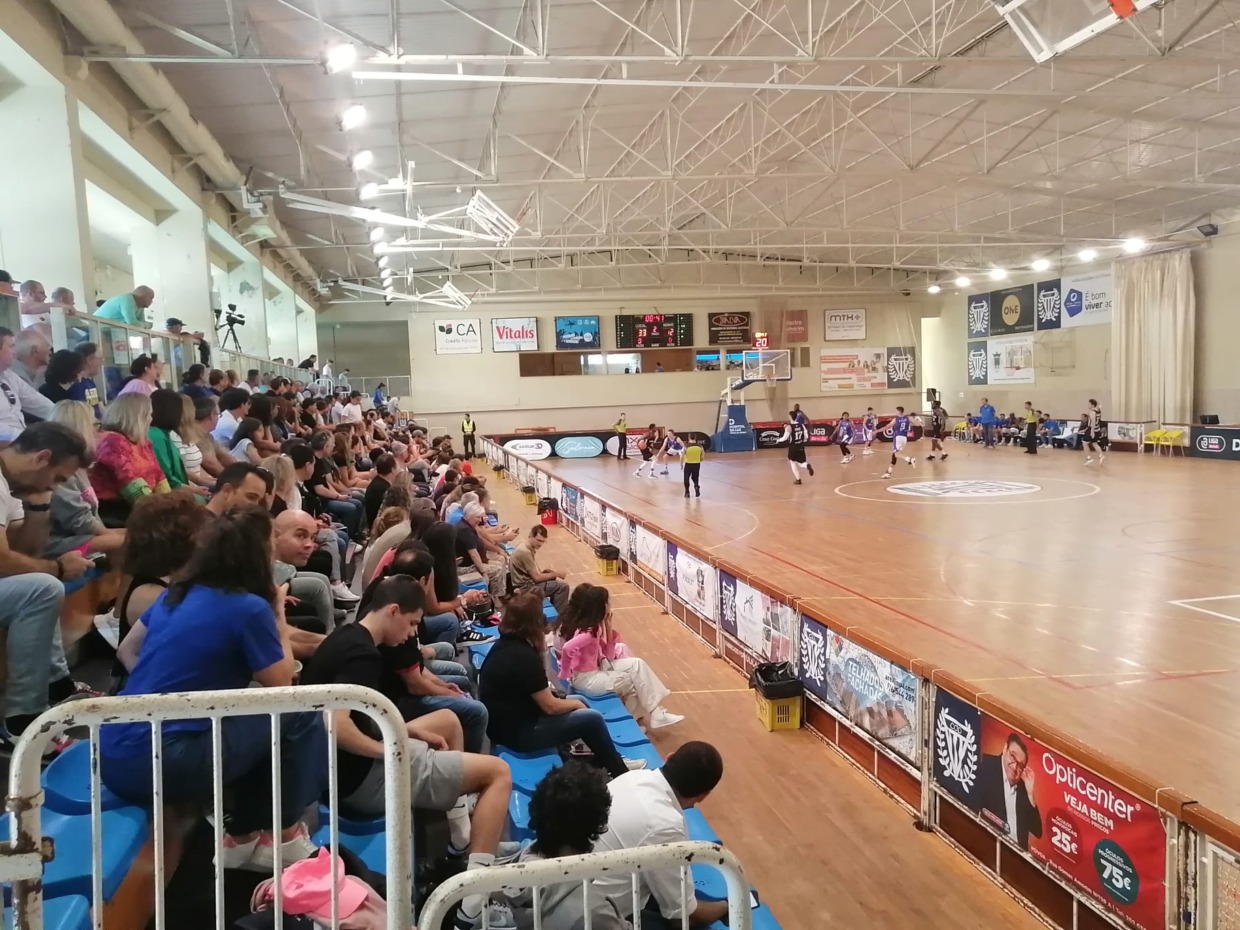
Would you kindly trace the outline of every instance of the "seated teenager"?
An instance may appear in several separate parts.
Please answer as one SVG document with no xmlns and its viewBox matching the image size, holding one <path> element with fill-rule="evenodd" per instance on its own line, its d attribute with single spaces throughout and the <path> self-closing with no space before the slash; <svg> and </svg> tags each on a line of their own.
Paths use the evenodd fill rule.
<svg viewBox="0 0 1240 930">
<path fill-rule="evenodd" d="M 333 438 L 333 461 L 337 467 L 339 480 L 365 504 L 365 490 L 371 479 L 370 475 L 359 472 L 357 465 L 357 452 L 352 442 L 352 431 L 348 426 L 337 428 Z"/>
<path fill-rule="evenodd" d="M 109 554 L 119 551 L 125 540 L 125 529 L 106 527 L 99 516 L 98 501 L 90 484 L 87 469 L 83 467 L 54 489 L 51 502 L 48 536 L 43 555 L 53 558 L 73 549 L 86 556 L 95 553 Z M 73 430 L 85 440 L 88 455 L 93 456 L 96 443 L 97 422 L 91 409 L 82 401 L 64 400 L 56 403 L 51 420 Z"/>
<path fill-rule="evenodd" d="M 122 644 L 122 651 L 137 657 L 122 695 L 245 689 L 254 681 L 265 687 L 285 687 L 293 682 L 294 666 L 289 627 L 284 617 L 284 592 L 272 584 L 271 517 L 259 508 L 238 508 L 210 520 L 183 575 L 146 611 Z M 321 713 L 311 711 L 282 715 L 280 728 L 281 798 L 280 824 L 272 825 L 271 719 L 263 715 L 232 716 L 222 719 L 222 777 L 229 801 L 221 861 L 224 868 L 251 867 L 269 872 L 274 865 L 274 829 L 279 828 L 282 862 L 287 864 L 313 855 L 316 851 L 300 818 L 308 806 L 317 801 L 327 784 L 326 735 Z M 208 719 L 164 721 L 161 733 L 164 803 L 206 802 L 213 797 L 213 740 Z M 144 722 L 103 726 L 100 739 L 100 772 L 103 783 L 120 797 L 148 807 L 152 802 L 151 727 Z"/>
<path fill-rule="evenodd" d="M 38 387 L 39 392 L 55 404 L 65 400 L 73 400 L 73 388 L 80 379 L 86 363 L 85 358 L 76 351 L 61 349 L 51 355 L 44 374 L 45 382 Z"/>
<path fill-rule="evenodd" d="M 536 553 L 549 541 L 546 526 L 536 523 L 531 528 L 527 540 L 515 548 L 509 563 L 514 591 L 530 591 L 550 600 L 558 613 L 563 613 L 568 604 L 570 589 L 565 580 L 565 571 L 543 568 L 539 564 Z"/>
<path fill-rule="evenodd" d="M 318 503 L 330 514 L 341 522 L 354 540 L 364 538 L 365 529 L 363 525 L 364 503 L 353 496 L 350 489 L 339 481 L 337 468 L 331 458 L 332 438 L 330 434 L 319 432 L 310 439 L 310 446 L 315 458 L 314 469 L 307 483 L 309 490 L 321 499 Z"/>
<path fill-rule="evenodd" d="M 427 641 L 460 642 L 466 643 L 480 641 L 486 637 L 473 631 L 461 631 L 461 621 L 467 619 L 467 608 L 486 602 L 488 594 L 477 590 L 462 592 L 456 557 L 457 534 L 455 528 L 438 521 L 425 531 L 422 540 L 431 553 L 435 563 L 434 581 L 436 604 L 429 608 L 434 613 L 426 619 Z"/>
<path fill-rule="evenodd" d="M 560 614 L 558 632 L 564 641 L 560 662 L 561 675 L 580 691 L 591 693 L 615 692 L 640 725 L 658 728 L 672 725 L 684 720 L 683 716 L 670 713 L 661 706 L 670 692 L 644 660 L 632 655 L 614 629 L 608 589 L 600 585 L 581 584 L 574 590 L 565 610 Z"/>
<path fill-rule="evenodd" d="M 316 458 L 309 444 L 298 439 L 284 444 L 284 454 L 288 456 L 296 481 L 294 488 L 289 491 L 285 502 L 289 509 L 303 510 L 315 518 L 321 526 L 320 543 L 330 538 L 325 531 L 330 531 L 336 539 L 341 559 L 350 558 L 349 551 L 352 544 L 348 533 L 343 524 L 335 522 L 325 506 L 325 500 L 311 490 L 308 483 L 312 479 L 316 464 Z"/>
<path fill-rule="evenodd" d="M 494 863 L 507 818 L 511 779 L 507 766 L 496 758 L 462 751 L 462 734 L 458 721 L 449 711 L 438 711 L 407 723 L 412 807 L 447 811 L 452 853 L 468 856 L 468 870 L 488 867 Z M 380 646 L 402 646 L 419 624 L 424 602 L 422 587 L 410 577 L 396 576 L 378 583 L 363 617 L 334 631 L 307 665 L 301 680 L 308 684 L 353 684 L 384 692 L 384 662 Z M 385 748 L 372 721 L 366 716 L 345 710 L 332 711 L 338 742 L 338 790 L 343 807 L 351 814 L 370 817 L 381 816 L 385 810 L 384 771 Z M 480 895 L 470 895 L 462 903 L 460 916 L 469 927 L 480 925 L 484 903 Z M 478 794 L 471 817 L 466 795 Z M 494 909 L 488 915 L 493 926 L 511 926 L 511 922 L 497 924 Z"/>
<path fill-rule="evenodd" d="M 242 418 L 233 434 L 229 450 L 234 459 L 256 465 L 262 461 L 263 455 L 255 441 L 261 437 L 265 427 L 258 418 L 248 416 Z"/>
<path fill-rule="evenodd" d="M 130 393 L 118 396 L 106 408 L 102 430 L 96 444 L 96 458 L 89 472 L 92 486 L 98 498 L 100 516 L 108 526 L 123 527 L 134 503 L 147 495 L 170 492 L 171 487 L 158 462 L 148 435 L 152 416 L 151 400 L 148 394 Z"/>
<path fill-rule="evenodd" d="M 552 750 L 580 738 L 592 752 L 596 760 L 613 776 L 645 767 L 645 760 L 625 760 L 617 751 L 601 713 L 588 707 L 580 699 L 561 699 L 552 694 L 544 663 L 546 621 L 543 614 L 541 599 L 531 594 L 520 594 L 513 597 L 504 609 L 499 639 L 488 653 L 479 674 L 479 695 L 489 714 L 488 735 L 492 742 L 520 752 Z"/>
<path fill-rule="evenodd" d="M 396 471 L 397 466 L 395 457 L 388 453 L 384 453 L 376 458 L 374 462 L 374 475 L 367 487 L 364 500 L 367 525 L 373 525 L 379 514 L 385 493 L 392 485 L 392 479 Z"/>
<path fill-rule="evenodd" d="M 454 661 L 455 646 L 439 642 L 424 648 L 419 638 L 419 630 L 415 629 L 401 646 L 381 648 L 390 686 L 384 690 L 393 697 L 406 719 L 412 719 L 441 710 L 449 710 L 456 716 L 463 730 L 465 749 L 470 752 L 481 752 L 486 731 L 487 715 L 485 707 L 471 696 L 472 683 L 465 668 Z M 415 541 L 401 547 L 397 557 L 386 571 L 385 577 L 403 576 L 412 578 L 422 586 L 424 596 L 433 597 L 433 560 L 428 550 L 419 542 Z M 366 612 L 374 591 L 384 582 L 381 578 L 369 587 L 359 606 L 359 616 Z"/>
</svg>

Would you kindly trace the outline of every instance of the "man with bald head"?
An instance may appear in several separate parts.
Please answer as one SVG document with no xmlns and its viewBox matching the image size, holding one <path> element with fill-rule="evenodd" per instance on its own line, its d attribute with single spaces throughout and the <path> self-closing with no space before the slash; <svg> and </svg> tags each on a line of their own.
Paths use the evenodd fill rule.
<svg viewBox="0 0 1240 930">
<path fill-rule="evenodd" d="M 144 311 L 154 302 L 155 292 L 149 287 L 141 284 L 131 293 L 118 295 L 107 300 L 95 311 L 94 316 L 101 319 L 150 329 L 151 323 L 145 319 Z"/>
<path fill-rule="evenodd" d="M 32 279 L 22 282 L 19 289 L 19 310 L 22 328 L 49 321 L 50 311 L 44 286 L 41 282 Z"/>
<path fill-rule="evenodd" d="M 290 622 L 318 636 L 331 632 L 336 626 L 336 616 L 329 579 L 323 574 L 303 570 L 317 548 L 315 537 L 319 528 L 316 519 L 303 511 L 286 510 L 278 515 L 273 522 L 273 557 L 276 562 L 276 581 L 281 581 L 281 572 L 288 574 L 288 566 L 296 570 L 289 581 L 289 593 L 298 603 L 290 605 L 288 615 Z"/>
</svg>

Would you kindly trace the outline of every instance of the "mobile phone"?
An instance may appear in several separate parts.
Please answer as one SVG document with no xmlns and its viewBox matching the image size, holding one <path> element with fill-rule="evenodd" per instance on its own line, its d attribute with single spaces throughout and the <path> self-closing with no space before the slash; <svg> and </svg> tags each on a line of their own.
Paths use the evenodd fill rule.
<svg viewBox="0 0 1240 930">
<path fill-rule="evenodd" d="M 749 895 L 750 905 L 751 909 L 757 909 L 761 905 L 755 889 L 750 889 Z"/>
<path fill-rule="evenodd" d="M 294 566 L 281 562 L 274 562 L 272 570 L 274 584 L 278 587 L 291 581 L 298 571 Z"/>
<path fill-rule="evenodd" d="M 93 553 L 86 555 L 87 559 L 95 563 L 103 562 L 107 557 L 106 553 L 98 552 L 100 553 Z"/>
</svg>

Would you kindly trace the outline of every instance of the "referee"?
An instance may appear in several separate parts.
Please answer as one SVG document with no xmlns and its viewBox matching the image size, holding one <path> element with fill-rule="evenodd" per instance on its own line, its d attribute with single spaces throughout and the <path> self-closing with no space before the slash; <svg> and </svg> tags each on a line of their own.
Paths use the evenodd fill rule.
<svg viewBox="0 0 1240 930">
<path fill-rule="evenodd" d="M 623 411 L 613 427 L 618 439 L 618 448 L 617 457 L 620 461 L 629 459 L 627 445 L 627 424 L 626 415 Z"/>
<path fill-rule="evenodd" d="M 684 493 L 685 498 L 689 498 L 689 487 L 692 480 L 696 497 L 700 497 L 700 471 L 704 451 L 701 442 L 694 438 L 688 438 L 688 444 L 683 453 L 683 471 Z"/>
</svg>

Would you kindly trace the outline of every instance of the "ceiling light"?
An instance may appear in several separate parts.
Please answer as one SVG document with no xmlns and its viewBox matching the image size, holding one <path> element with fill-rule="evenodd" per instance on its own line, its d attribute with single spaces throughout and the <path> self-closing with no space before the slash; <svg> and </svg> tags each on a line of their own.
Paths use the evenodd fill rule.
<svg viewBox="0 0 1240 930">
<path fill-rule="evenodd" d="M 369 233 L 369 238 L 372 243 L 378 243 L 386 237 L 386 230 L 382 227 L 373 227 Z"/>
<path fill-rule="evenodd" d="M 352 69 L 358 58 L 357 47 L 350 43 L 339 43 L 328 46 L 324 58 L 324 65 L 329 75 Z"/>
<path fill-rule="evenodd" d="M 380 192 L 380 185 L 375 182 L 369 182 L 361 187 L 359 195 L 362 200 L 369 200 L 378 196 Z"/>
<path fill-rule="evenodd" d="M 339 121 L 340 128 L 344 131 L 349 131 L 357 128 L 365 123 L 367 114 L 366 109 L 362 104 L 353 104 L 348 107 L 340 114 Z"/>
<path fill-rule="evenodd" d="M 933 284 L 928 287 L 928 293 L 933 295 L 941 293 L 941 287 L 937 284 Z"/>
<path fill-rule="evenodd" d="M 1146 243 L 1143 239 L 1137 238 L 1129 238 L 1123 241 L 1122 247 L 1125 253 L 1130 254 L 1136 254 L 1142 251 L 1146 248 Z"/>
<path fill-rule="evenodd" d="M 957 276 L 954 282 L 957 287 L 962 288 L 970 286 L 971 280 L 966 276 Z"/>
<path fill-rule="evenodd" d="M 1093 249 L 1088 248 L 1080 251 L 1077 256 L 1080 261 L 1085 262 L 1090 262 L 1096 259 L 1097 255 L 1097 251 Z"/>
<path fill-rule="evenodd" d="M 489 239 L 503 246 L 509 243 L 519 228 L 518 223 L 480 191 L 475 191 L 466 207 L 466 215 L 480 230 L 479 238 Z"/>
<path fill-rule="evenodd" d="M 1044 272 L 1050 269 L 1051 263 L 1048 259 L 1040 258 L 1032 262 L 1031 269 L 1037 272 Z"/>
<path fill-rule="evenodd" d="M 1007 275 L 1007 270 L 1000 268 L 992 268 L 989 272 L 989 276 L 991 280 L 1000 281 L 1006 279 Z"/>
<path fill-rule="evenodd" d="M 385 279 L 390 279 L 393 275 L 392 270 L 388 267 L 381 267 L 379 272 L 380 276 Z"/>
<path fill-rule="evenodd" d="M 350 160 L 350 165 L 354 171 L 362 171 L 370 167 L 374 161 L 374 156 L 372 150 L 362 150 L 353 155 Z"/>
<path fill-rule="evenodd" d="M 385 269 L 389 267 L 390 262 L 390 258 L 387 254 L 383 254 L 378 258 L 377 263 L 378 266 Z"/>
<path fill-rule="evenodd" d="M 373 245 L 373 250 L 376 254 L 381 255 L 386 253 L 389 251 L 390 247 L 388 243 L 382 241 L 378 241 Z"/>
</svg>

